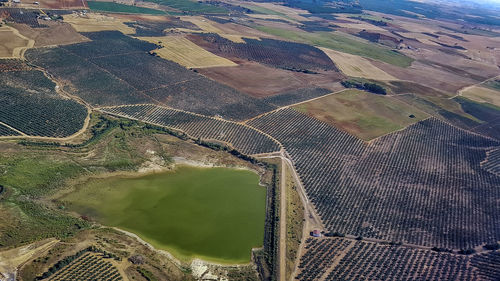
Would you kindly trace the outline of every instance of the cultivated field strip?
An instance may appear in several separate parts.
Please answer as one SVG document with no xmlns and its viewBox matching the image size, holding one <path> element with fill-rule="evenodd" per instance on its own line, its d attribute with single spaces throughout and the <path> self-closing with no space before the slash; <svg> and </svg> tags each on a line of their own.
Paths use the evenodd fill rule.
<svg viewBox="0 0 500 281">
<path fill-rule="evenodd" d="M 328 231 L 352 235 L 404 242 L 419 245 L 456 249 L 472 248 L 485 243 L 492 243 L 500 240 L 500 207 L 497 202 L 500 198 L 500 177 L 483 169 L 480 164 L 486 157 L 486 152 L 499 146 L 498 142 L 462 130 L 432 118 L 420 122 L 367 144 L 346 133 L 292 109 L 283 109 L 253 120 L 247 123 L 270 135 L 282 144 L 291 157 L 305 187 L 308 197 L 314 205 Z"/>
<path fill-rule="evenodd" d="M 28 71 L 13 71 L 5 72 L 0 75 L 0 118 L 0 122 L 8 125 L 30 136 L 55 137 L 66 137 L 76 133 L 83 127 L 87 114 L 87 109 L 82 105 L 70 99 L 60 96 L 55 90 L 56 84 L 45 76 L 41 71 L 35 70 Z"/>
<path fill-rule="evenodd" d="M 46 280 L 54 281 L 73 280 L 107 280 L 105 281 L 123 280 L 116 267 L 111 264 L 111 263 L 96 255 L 91 253 L 86 253 L 60 270 L 55 274 Z"/>
<path fill-rule="evenodd" d="M 0 136 L 17 136 L 21 135 L 21 134 L 1 124 L 0 125 Z"/>
<path fill-rule="evenodd" d="M 306 251 L 299 263 L 299 273 L 296 279 L 301 280 L 317 280 L 322 277 L 326 280 L 341 280 L 345 281 L 366 280 L 459 280 L 467 281 L 474 280 L 495 280 L 499 276 L 500 260 L 500 254 L 495 252 L 470 256 L 460 255 L 399 246 L 383 245 L 371 242 L 347 240 L 343 238 L 323 239 L 313 239 L 309 238 L 306 242 Z M 327 257 L 344 254 L 330 269 L 323 268 L 329 261 L 320 261 L 319 257 Z M 346 244 L 351 246 L 346 251 Z"/>
<path fill-rule="evenodd" d="M 500 176 L 500 148 L 488 152 L 486 160 L 482 164 L 483 169 L 484 169 L 499 176 Z"/>
<path fill-rule="evenodd" d="M 154 105 L 132 105 L 107 108 L 100 109 L 104 112 L 163 126 L 180 130 L 194 138 L 199 138 L 203 140 L 214 140 L 227 143 L 242 153 L 249 155 L 279 151 L 280 147 L 274 140 L 256 130 L 241 124 L 184 112 L 178 110 L 166 108 Z"/>
<path fill-rule="evenodd" d="M 305 248 L 307 252 L 300 261 L 298 267 L 300 272 L 296 277 L 296 279 L 303 280 L 316 280 L 326 273 L 327 271 L 332 265 L 336 259 L 340 258 L 343 253 L 349 246 L 352 242 L 350 240 L 342 239 L 327 239 L 319 241 L 308 237 Z M 309 256 L 309 254 L 314 256 L 314 258 Z"/>
</svg>

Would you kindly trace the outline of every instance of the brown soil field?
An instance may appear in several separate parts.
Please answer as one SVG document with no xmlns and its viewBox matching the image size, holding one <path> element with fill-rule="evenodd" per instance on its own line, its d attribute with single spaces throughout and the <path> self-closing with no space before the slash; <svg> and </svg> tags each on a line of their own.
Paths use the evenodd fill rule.
<svg viewBox="0 0 500 281">
<path fill-rule="evenodd" d="M 296 109 L 318 119 L 350 133 L 364 140 L 369 140 L 389 133 L 400 129 L 429 117 L 429 115 L 418 110 L 392 97 L 378 95 L 358 90 L 346 90 L 341 92 L 295 106 Z M 415 116 L 412 118 L 408 117 L 411 115 Z"/>
<path fill-rule="evenodd" d="M 260 98 L 274 95 L 280 93 L 307 87 L 315 86 L 335 90 L 338 82 L 342 79 L 342 75 L 337 72 L 330 71 L 318 74 L 307 74 L 268 67 L 255 62 L 236 61 L 241 65 L 234 67 L 221 67 L 198 69 L 200 73 L 210 78 L 246 93 L 254 97 Z"/>
<path fill-rule="evenodd" d="M 17 34 L 17 31 L 9 27 L 0 27 L 0 58 L 17 58 L 21 57 L 23 48 L 28 47 L 29 41 L 25 38 L 23 38 Z"/>
<path fill-rule="evenodd" d="M 84 16 L 73 14 L 64 16 L 64 21 L 72 25 L 73 28 L 78 32 L 93 32 L 102 31 L 117 30 L 125 34 L 134 34 L 136 30 L 124 24 L 124 22 L 128 22 L 130 20 L 120 19 L 109 16 L 93 13 L 89 13 Z"/>
<path fill-rule="evenodd" d="M 374 65 L 389 74 L 401 80 L 405 80 L 413 82 L 437 89 L 449 93 L 454 93 L 463 87 L 475 84 L 480 82 L 469 78 L 465 78 L 437 68 L 422 63 L 417 61 L 413 62 L 412 66 L 408 68 L 403 68 L 376 61 L 371 61 Z"/>
<path fill-rule="evenodd" d="M 88 8 L 86 1 L 87 0 L 38 0 L 39 4 L 40 3 L 39 7 L 41 8 L 56 9 L 83 9 Z"/>
<path fill-rule="evenodd" d="M 58 45 L 73 44 L 88 41 L 90 40 L 77 32 L 70 24 L 50 21 L 51 22 L 44 23 L 49 27 L 45 28 L 32 28 L 27 25 L 23 24 L 13 24 L 14 27 L 19 30 L 21 34 L 35 41 L 34 47 L 40 47 L 45 46 Z"/>
</svg>

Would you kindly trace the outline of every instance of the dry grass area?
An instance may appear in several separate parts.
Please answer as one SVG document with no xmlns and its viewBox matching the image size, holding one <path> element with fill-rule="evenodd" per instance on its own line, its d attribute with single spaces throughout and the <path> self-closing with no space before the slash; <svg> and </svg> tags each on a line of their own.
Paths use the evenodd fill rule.
<svg viewBox="0 0 500 281">
<path fill-rule="evenodd" d="M 16 29 L 8 26 L 0 26 L 0 58 L 21 58 L 23 54 L 26 49 L 33 46 L 33 42 L 19 33 Z"/>
<path fill-rule="evenodd" d="M 134 34 L 136 30 L 124 24 L 127 20 L 123 19 L 119 19 L 112 17 L 94 13 L 88 13 L 84 16 L 75 14 L 64 16 L 64 21 L 72 25 L 74 29 L 78 32 L 95 32 L 102 31 L 117 30 L 125 34 Z"/>
<path fill-rule="evenodd" d="M 58 240 L 51 238 L 16 248 L 0 252 L 0 280 L 14 280 L 10 278 L 16 275 L 17 269 L 25 263 L 37 256 L 44 254 L 56 244 L 58 243 Z"/>
<path fill-rule="evenodd" d="M 343 78 L 340 73 L 332 71 L 318 74 L 308 74 L 269 67 L 255 62 L 237 61 L 240 65 L 233 67 L 226 67 L 208 68 L 200 69 L 199 72 L 204 75 L 219 82 L 223 83 L 257 98 L 271 96 L 283 92 L 290 91 L 305 87 L 323 87 L 329 89 L 336 89 L 338 82 Z"/>
<path fill-rule="evenodd" d="M 139 39 L 160 45 L 162 47 L 153 51 L 159 55 L 159 56 L 165 59 L 173 61 L 188 68 L 202 68 L 211 67 L 232 66 L 236 66 L 237 64 L 225 58 L 216 55 L 200 47 L 189 40 L 181 36 L 165 36 L 163 37 L 140 37 Z"/>
<path fill-rule="evenodd" d="M 40 47 L 47 46 L 60 45 L 73 44 L 88 41 L 90 40 L 77 32 L 70 24 L 66 23 L 57 22 L 50 21 L 43 23 L 49 27 L 43 28 L 31 28 L 30 26 L 23 24 L 12 24 L 22 35 L 34 40 L 34 47 Z"/>
<path fill-rule="evenodd" d="M 466 88 L 459 92 L 459 95 L 463 96 L 472 100 L 483 103 L 489 103 L 494 105 L 500 107 L 500 91 L 498 91 L 484 87 L 480 86 L 472 86 Z"/>
<path fill-rule="evenodd" d="M 368 79 L 381 80 L 398 80 L 398 79 L 373 65 L 369 60 L 362 57 L 341 52 L 340 52 L 325 48 L 319 48 L 326 53 L 343 73 L 348 76 L 355 77 L 359 77 Z"/>
<path fill-rule="evenodd" d="M 346 90 L 341 92 L 308 102 L 294 107 L 298 110 L 318 119 L 350 133 L 362 139 L 367 141 L 406 127 L 411 124 L 416 123 L 430 116 L 392 97 L 379 95 L 357 90 Z"/>
</svg>

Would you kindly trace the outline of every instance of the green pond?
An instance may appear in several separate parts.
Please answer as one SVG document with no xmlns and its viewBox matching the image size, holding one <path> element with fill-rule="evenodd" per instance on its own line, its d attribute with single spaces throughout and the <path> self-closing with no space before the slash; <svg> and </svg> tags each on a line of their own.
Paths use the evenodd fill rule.
<svg viewBox="0 0 500 281">
<path fill-rule="evenodd" d="M 172 171 L 137 177 L 127 177 L 119 176 L 101 179 L 91 179 L 77 186 L 75 191 L 59 199 L 68 209 L 89 217 L 105 225 L 116 227 L 136 234 L 156 248 L 166 250 L 181 260 L 188 261 L 195 258 L 224 263 L 246 263 L 250 261 L 252 248 L 261 247 L 263 242 L 266 202 L 266 189 L 258 184 L 260 179 L 257 174 L 250 171 L 225 168 L 201 168 L 181 166 Z"/>
</svg>

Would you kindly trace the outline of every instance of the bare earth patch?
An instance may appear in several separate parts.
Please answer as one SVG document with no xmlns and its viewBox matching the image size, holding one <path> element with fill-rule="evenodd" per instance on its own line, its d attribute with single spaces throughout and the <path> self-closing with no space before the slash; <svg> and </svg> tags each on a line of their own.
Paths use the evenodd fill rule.
<svg viewBox="0 0 500 281">
<path fill-rule="evenodd" d="M 318 74 L 308 74 L 279 69 L 274 68 L 253 62 L 245 62 L 241 61 L 239 66 L 233 67 L 223 67 L 199 69 L 200 73 L 219 82 L 223 83 L 257 98 L 271 96 L 283 92 L 294 90 L 301 88 L 315 86 L 331 89 L 336 89 L 336 82 L 341 81 L 341 75 L 337 72 L 330 71 Z"/>
</svg>

